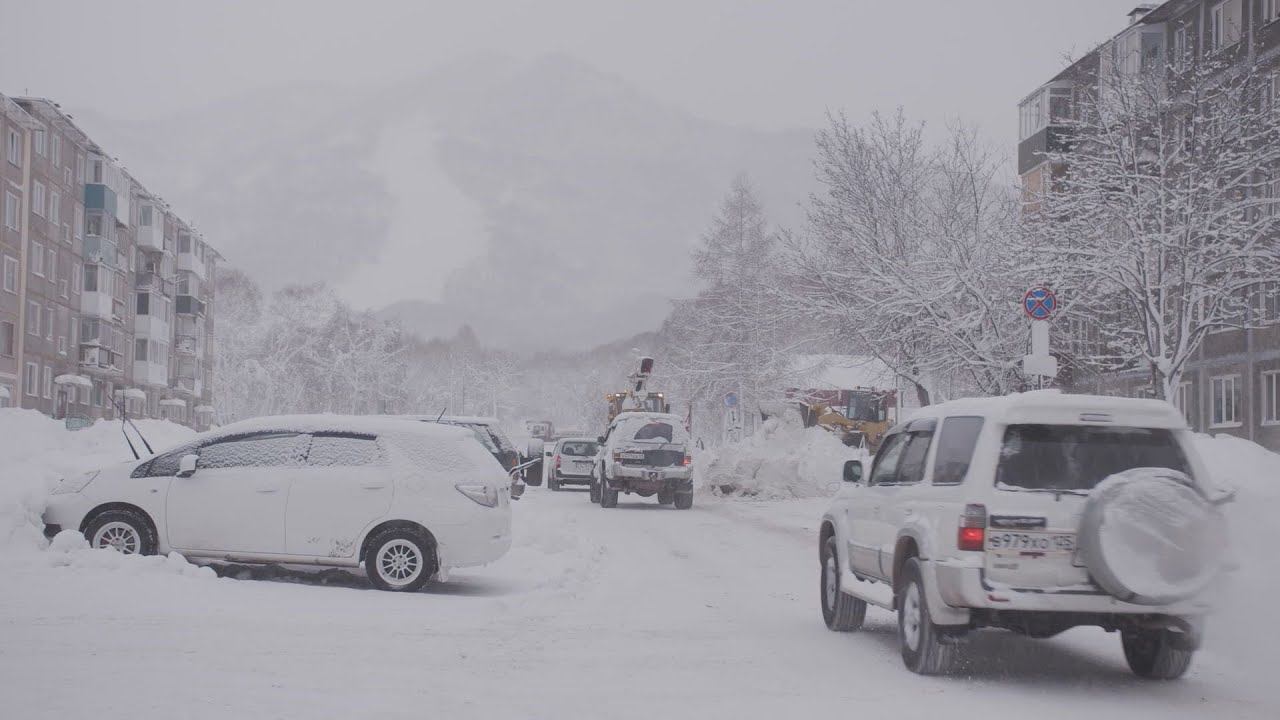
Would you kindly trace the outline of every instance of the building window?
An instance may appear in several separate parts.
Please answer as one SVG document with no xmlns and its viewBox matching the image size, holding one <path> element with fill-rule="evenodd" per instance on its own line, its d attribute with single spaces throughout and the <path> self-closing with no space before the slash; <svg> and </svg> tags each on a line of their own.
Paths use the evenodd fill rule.
<svg viewBox="0 0 1280 720">
<path fill-rule="evenodd" d="M 6 254 L 3 259 L 3 290 L 15 294 L 18 292 L 18 281 L 19 263 L 17 259 Z"/>
<path fill-rule="evenodd" d="M 1234 45 L 1240 40 L 1242 25 L 1242 7 L 1241 0 L 1224 0 L 1212 8 L 1210 16 L 1210 34 L 1211 48 L 1215 52 Z"/>
<path fill-rule="evenodd" d="M 15 336 L 15 327 L 12 322 L 4 321 L 0 321 L 0 356 L 11 357 L 15 356 L 16 339 Z"/>
<path fill-rule="evenodd" d="M 1267 371 L 1262 373 L 1260 378 L 1262 423 L 1269 425 L 1280 424 L 1280 371 Z"/>
<path fill-rule="evenodd" d="M 42 244 L 37 242 L 32 242 L 32 251 L 30 255 L 30 272 L 40 277 L 44 277 L 44 270 L 45 250 Z"/>
<path fill-rule="evenodd" d="M 6 151 L 7 160 L 13 165 L 21 167 L 22 157 L 20 137 L 16 130 L 10 129 L 7 134 Z"/>
<path fill-rule="evenodd" d="M 46 131 L 42 126 L 33 131 L 33 142 L 35 153 L 43 157 L 47 154 L 47 136 Z"/>
<path fill-rule="evenodd" d="M 54 167 L 59 167 L 61 163 L 61 137 L 55 134 L 51 139 L 51 161 Z"/>
<path fill-rule="evenodd" d="M 135 353 L 134 357 L 135 361 L 146 362 L 148 358 L 148 342 L 144 339 L 137 339 L 135 342 Z"/>
<path fill-rule="evenodd" d="M 60 222 L 61 214 L 61 194 L 55 190 L 50 193 L 50 204 L 49 219 L 55 223 Z"/>
<path fill-rule="evenodd" d="M 65 299 L 69 297 L 68 286 L 68 282 L 65 278 L 59 281 L 59 293 L 61 297 Z"/>
<path fill-rule="evenodd" d="M 45 366 L 43 369 L 43 397 L 46 399 L 52 399 L 53 377 L 53 369 L 49 366 Z"/>
<path fill-rule="evenodd" d="M 1189 49 L 1188 40 L 1188 28 L 1184 23 L 1176 29 L 1174 34 L 1172 52 L 1173 56 L 1171 60 L 1176 71 L 1182 71 L 1187 67 Z"/>
<path fill-rule="evenodd" d="M 53 306 L 47 306 L 45 310 L 45 336 L 47 340 L 53 340 L 54 335 L 55 315 L 55 310 Z"/>
<path fill-rule="evenodd" d="M 150 315 L 150 293 L 141 292 L 137 294 L 136 315 Z"/>
<path fill-rule="evenodd" d="M 73 292 L 78 293 L 82 292 L 84 274 L 82 265 L 78 262 L 74 264 L 74 269 L 72 274 Z"/>
<path fill-rule="evenodd" d="M 139 215 L 138 224 L 142 227 L 150 227 L 152 224 L 152 208 L 148 205 L 141 205 L 139 208 Z"/>
<path fill-rule="evenodd" d="M 25 363 L 24 382 L 24 393 L 29 396 L 38 398 L 39 367 L 37 363 L 31 362 Z"/>
<path fill-rule="evenodd" d="M 57 254 L 55 248 L 49 248 L 47 251 L 46 274 L 50 282 L 56 282 L 57 278 Z"/>
<path fill-rule="evenodd" d="M 84 265 L 83 280 L 83 292 L 98 292 L 98 265 Z"/>
<path fill-rule="evenodd" d="M 1194 427 L 1195 425 L 1191 415 L 1191 383 L 1187 381 L 1180 382 L 1173 399 L 1173 403 L 1178 410 L 1182 413 L 1189 426 Z"/>
<path fill-rule="evenodd" d="M 16 231 L 20 229 L 19 223 L 20 211 L 20 202 L 18 197 L 8 192 L 5 193 L 4 214 L 4 227 Z"/>
<path fill-rule="evenodd" d="M 73 228 L 73 237 L 78 240 L 82 237 L 85 220 L 83 208 L 78 205 L 74 209 Z"/>
<path fill-rule="evenodd" d="M 59 336 L 57 339 L 57 352 L 61 355 L 67 355 L 67 340 L 65 336 Z"/>
<path fill-rule="evenodd" d="M 28 301 L 26 323 L 26 328 L 27 334 L 39 337 L 41 325 L 40 321 L 41 307 L 36 301 Z"/>
<path fill-rule="evenodd" d="M 1211 427 L 1232 427 L 1240 425 L 1239 415 L 1240 395 L 1240 375 L 1235 375 L 1216 377 L 1212 378 L 1212 409 L 1210 421 Z"/>
<path fill-rule="evenodd" d="M 77 154 L 75 160 L 75 175 L 77 183 L 83 184 L 85 180 L 85 157 L 81 154 Z"/>
<path fill-rule="evenodd" d="M 32 200 L 32 211 L 37 215 L 41 217 L 45 217 L 46 211 L 45 205 L 46 199 L 45 191 L 46 189 L 44 185 L 38 181 L 33 181 Z"/>
</svg>

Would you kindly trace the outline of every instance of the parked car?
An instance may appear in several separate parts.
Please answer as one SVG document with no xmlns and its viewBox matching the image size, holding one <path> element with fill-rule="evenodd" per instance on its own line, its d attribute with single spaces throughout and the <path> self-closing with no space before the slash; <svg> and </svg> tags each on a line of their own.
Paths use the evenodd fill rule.
<svg viewBox="0 0 1280 720">
<path fill-rule="evenodd" d="M 551 445 L 550 467 L 548 471 L 548 488 L 557 492 L 563 485 L 590 485 L 593 465 L 600 446 L 594 438 L 564 438 Z"/>
<path fill-rule="evenodd" d="M 690 446 L 688 435 L 679 416 L 665 413 L 626 411 L 615 417 L 604 435 L 598 438 L 599 447 L 590 486 L 590 499 L 605 508 L 616 507 L 620 493 L 635 493 L 642 497 L 656 496 L 659 504 L 674 504 L 677 509 L 690 509 L 693 501 Z"/>
<path fill-rule="evenodd" d="M 825 622 L 831 630 L 850 631 L 860 628 L 869 602 L 897 612 L 902 657 L 908 668 L 923 675 L 945 672 L 968 633 L 979 628 L 1001 628 L 1043 639 L 1078 625 L 1092 625 L 1119 632 L 1128 665 L 1139 677 L 1173 679 L 1185 673 L 1200 642 L 1213 591 L 1222 571 L 1227 531 L 1217 505 L 1229 498 L 1205 483 L 1206 473 L 1181 414 L 1164 401 L 1070 395 L 1043 391 L 998 398 L 963 400 L 926 407 L 888 432 L 865 478 L 860 461 L 848 461 L 842 486 L 822 521 L 819 538 L 821 606 Z"/>
<path fill-rule="evenodd" d="M 509 472 L 521 464 L 521 457 L 516 447 L 501 428 L 497 418 L 466 416 L 408 415 L 399 417 L 425 422 L 459 426 L 472 431 L 476 438 L 497 459 L 504 469 Z M 540 484 L 540 481 L 528 484 L 535 485 Z"/>
<path fill-rule="evenodd" d="M 468 429 L 437 424 L 409 423 L 397 419 L 322 415 L 262 418 L 229 425 L 161 454 L 60 481 L 49 501 L 43 520 L 50 537 L 67 528 L 81 531 L 93 547 L 142 554 L 178 552 L 190 558 L 245 563 L 290 563 L 337 567 L 363 567 L 374 587 L 402 592 L 418 589 L 441 570 L 490 563 L 506 553 L 512 540 L 508 476 Z"/>
</svg>

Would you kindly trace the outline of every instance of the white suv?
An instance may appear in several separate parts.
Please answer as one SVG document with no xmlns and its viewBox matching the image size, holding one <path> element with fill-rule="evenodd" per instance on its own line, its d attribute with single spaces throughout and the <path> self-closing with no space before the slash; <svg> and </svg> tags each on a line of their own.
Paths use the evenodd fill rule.
<svg viewBox="0 0 1280 720">
<path fill-rule="evenodd" d="M 672 414 L 635 411 L 626 411 L 619 414 L 610 424 L 605 434 L 598 439 L 599 446 L 589 487 L 589 499 L 605 508 L 616 508 L 620 493 L 635 493 L 642 497 L 656 496 L 658 503 L 684 510 L 692 507 L 693 499 L 690 446 L 688 434 L 680 417 Z"/>
<path fill-rule="evenodd" d="M 363 567 L 373 585 L 383 590 L 412 591 L 451 568 L 480 565 L 500 558 L 511 543 L 510 485 L 501 466 L 468 429 L 433 423 L 409 423 L 399 419 L 319 415 L 262 418 L 229 425 L 162 454 L 63 480 L 54 490 L 43 516 L 48 537 L 66 529 L 82 531 L 92 546 L 142 554 L 177 552 L 191 558 L 244 563 L 289 563 L 334 567 Z"/>
<path fill-rule="evenodd" d="M 825 622 L 831 630 L 850 631 L 861 626 L 868 602 L 897 612 L 902 655 L 909 669 L 924 674 L 945 672 L 968 631 L 986 627 L 1003 628 L 1035 637 L 1050 637 L 1077 625 L 1092 625 L 1119 632 L 1130 669 L 1142 677 L 1170 679 L 1184 674 L 1201 639 L 1209 589 L 1221 571 L 1227 531 L 1217 505 L 1229 498 L 1202 485 L 1206 474 L 1181 415 L 1164 401 L 1073 395 L 1042 391 L 1004 397 L 963 400 L 926 407 L 887 433 L 866 478 L 858 460 L 846 463 L 844 481 L 819 530 L 821 602 Z"/>
</svg>

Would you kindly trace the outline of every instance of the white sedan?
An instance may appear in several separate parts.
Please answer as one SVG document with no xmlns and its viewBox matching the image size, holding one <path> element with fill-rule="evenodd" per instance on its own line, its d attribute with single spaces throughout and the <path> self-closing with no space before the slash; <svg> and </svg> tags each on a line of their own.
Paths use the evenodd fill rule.
<svg viewBox="0 0 1280 720">
<path fill-rule="evenodd" d="M 92 546 L 142 554 L 177 552 L 190 558 L 245 563 L 301 564 L 334 567 L 363 567 L 375 588 L 396 591 L 414 591 L 443 570 L 491 563 L 507 552 L 511 541 L 510 484 L 499 462 L 464 428 L 386 418 L 320 415 L 260 418 L 226 426 L 162 454 L 66 479 L 54 489 L 44 516 L 47 536 L 69 529 L 82 531 Z"/>
</svg>

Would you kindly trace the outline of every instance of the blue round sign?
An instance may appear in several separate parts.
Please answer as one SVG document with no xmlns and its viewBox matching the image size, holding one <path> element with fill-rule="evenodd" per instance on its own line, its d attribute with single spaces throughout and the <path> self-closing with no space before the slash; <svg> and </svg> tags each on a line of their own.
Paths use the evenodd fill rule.
<svg viewBox="0 0 1280 720">
<path fill-rule="evenodd" d="M 1024 312 L 1033 320 L 1047 320 L 1053 315 L 1057 308 L 1056 295 L 1046 287 L 1036 287 L 1029 290 L 1024 294 L 1023 303 Z"/>
<path fill-rule="evenodd" d="M 724 397 L 724 402 L 726 407 L 731 408 L 736 407 L 738 403 L 738 395 L 734 392 L 727 392 Z"/>
</svg>

